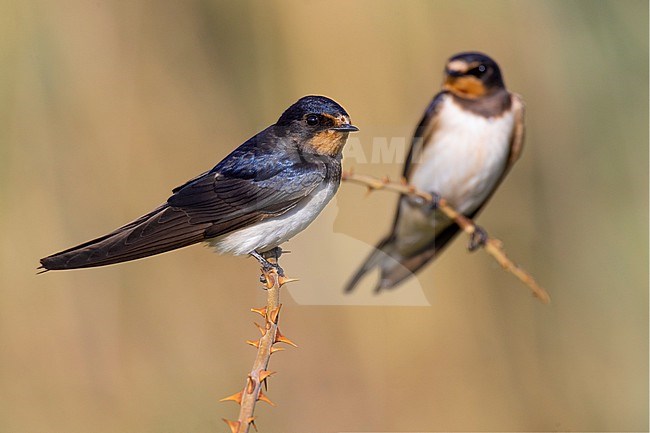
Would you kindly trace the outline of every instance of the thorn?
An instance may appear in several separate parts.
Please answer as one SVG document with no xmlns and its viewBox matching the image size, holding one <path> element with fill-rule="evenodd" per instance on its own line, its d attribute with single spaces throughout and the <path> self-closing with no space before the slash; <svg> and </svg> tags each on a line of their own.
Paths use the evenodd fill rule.
<svg viewBox="0 0 650 433">
<path fill-rule="evenodd" d="M 249 424 L 252 425 L 256 432 L 258 431 L 258 430 L 254 421 L 255 417 L 250 417 L 245 421 Z"/>
<path fill-rule="evenodd" d="M 262 335 L 263 336 L 265 335 L 267 330 L 262 326 L 257 323 L 258 322 L 253 322 L 254 326 L 255 325 Z"/>
<path fill-rule="evenodd" d="M 247 378 L 247 382 L 246 389 L 247 394 L 252 394 L 254 390 L 255 386 L 254 380 L 253 379 L 250 374 L 249 374 Z"/>
<path fill-rule="evenodd" d="M 277 406 L 260 390 L 257 400 L 265 402 L 272 406 Z"/>
<path fill-rule="evenodd" d="M 261 370 L 259 373 L 259 378 L 260 382 L 264 384 L 265 391 L 266 390 L 268 390 L 268 383 L 267 378 L 271 375 L 275 373 L 274 371 Z"/>
<path fill-rule="evenodd" d="M 259 344 L 260 344 L 259 340 L 246 340 L 245 342 L 250 345 L 254 347 L 259 349 Z"/>
<path fill-rule="evenodd" d="M 267 308 L 265 305 L 264 307 L 258 308 L 251 308 L 251 311 L 260 315 L 263 317 L 266 317 Z"/>
<path fill-rule="evenodd" d="M 282 347 L 277 347 L 273 346 L 272 348 L 271 346 L 270 353 L 272 354 L 279 351 L 283 351 L 286 349 Z"/>
<path fill-rule="evenodd" d="M 259 373 L 259 378 L 260 382 L 262 382 L 266 380 L 271 375 L 276 373 L 275 371 L 261 370 Z"/>
<path fill-rule="evenodd" d="M 271 268 L 266 269 L 264 268 L 261 269 L 262 274 L 260 278 L 260 281 L 264 283 L 267 287 L 268 286 L 270 278 L 271 270 Z M 262 277 L 264 280 L 266 281 L 262 281 Z"/>
<path fill-rule="evenodd" d="M 269 315 L 269 319 L 272 323 L 277 324 L 278 318 L 282 304 L 280 304 L 280 305 L 272 310 Z"/>
<path fill-rule="evenodd" d="M 277 269 L 276 268 L 272 268 L 271 270 L 265 271 L 264 276 L 266 280 L 265 286 L 267 290 L 269 290 L 273 288 L 276 284 L 279 284 L 279 280 L 280 276 Z"/>
<path fill-rule="evenodd" d="M 294 342 L 282 335 L 279 329 L 280 328 L 276 329 L 276 335 L 274 343 L 282 342 L 283 343 L 288 344 L 292 346 L 297 348 L 298 347 Z"/>
<path fill-rule="evenodd" d="M 415 186 L 411 185 L 408 185 L 408 192 L 412 194 L 416 192 L 416 190 Z"/>
<path fill-rule="evenodd" d="M 238 430 L 240 426 L 240 422 L 238 421 L 231 421 L 224 418 L 221 419 L 227 424 L 230 429 L 232 433 L 237 433 Z"/>
<path fill-rule="evenodd" d="M 231 401 L 233 401 L 241 405 L 243 391 L 240 391 L 232 395 L 221 399 L 220 402 Z"/>
<path fill-rule="evenodd" d="M 265 286 L 267 290 L 269 290 L 275 285 L 276 277 L 270 272 L 265 272 L 264 274 L 265 280 L 266 278 Z"/>
<path fill-rule="evenodd" d="M 279 285 L 282 286 L 289 283 L 297 281 L 299 281 L 299 279 L 295 278 L 289 278 L 281 276 L 280 276 L 278 280 Z"/>
<path fill-rule="evenodd" d="M 388 176 L 387 175 L 383 177 L 382 177 L 381 181 L 385 184 L 391 183 L 390 182 L 390 180 Z"/>
</svg>

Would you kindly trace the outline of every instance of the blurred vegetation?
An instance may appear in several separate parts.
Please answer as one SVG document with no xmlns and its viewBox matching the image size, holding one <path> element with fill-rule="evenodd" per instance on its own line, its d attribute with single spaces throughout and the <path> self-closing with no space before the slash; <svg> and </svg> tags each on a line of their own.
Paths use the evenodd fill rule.
<svg viewBox="0 0 650 433">
<path fill-rule="evenodd" d="M 160 203 L 174 186 L 211 167 L 242 141 L 276 120 L 282 110 L 305 93 L 325 94 L 343 104 L 361 130 L 355 142 L 369 155 L 376 137 L 408 137 L 439 85 L 444 59 L 461 50 L 483 50 L 501 63 L 507 85 L 526 99 L 528 133 L 524 155 L 479 220 L 552 293 L 553 305 L 541 306 L 483 253 L 468 254 L 461 239 L 417 279 L 431 307 L 305 306 L 285 298 L 282 330 L 302 348 L 274 355 L 269 396 L 279 407 L 258 409 L 258 425 L 266 432 L 393 431 L 648 431 L 648 3 L 644 1 L 236 1 L 6 1 L 0 4 L 0 314 L 0 432 L 192 432 L 225 431 L 220 418 L 236 415 L 236 407 L 216 401 L 240 389 L 254 354 L 242 341 L 256 334 L 248 308 L 263 303 L 254 259 L 215 256 L 203 247 L 193 247 L 151 259 L 101 269 L 34 275 L 38 258 L 116 228 Z M 290 293 L 338 294 L 346 277 L 389 226 L 396 197 L 387 193 L 365 197 L 358 186 L 343 185 L 336 200 L 315 224 L 288 245 L 293 252 L 282 263 L 290 276 L 302 279 Z M 398 176 L 400 163 L 363 164 L 348 157 L 344 165 L 369 174 Z"/>
</svg>

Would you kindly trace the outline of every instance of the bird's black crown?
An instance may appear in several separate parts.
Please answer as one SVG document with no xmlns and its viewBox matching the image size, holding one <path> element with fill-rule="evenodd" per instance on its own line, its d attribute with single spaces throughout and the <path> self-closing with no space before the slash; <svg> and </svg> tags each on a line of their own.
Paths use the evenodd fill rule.
<svg viewBox="0 0 650 433">
<path fill-rule="evenodd" d="M 326 114 L 333 117 L 338 117 L 342 115 L 348 117 L 348 114 L 343 107 L 331 99 L 323 96 L 319 96 L 310 95 L 301 98 L 287 109 L 275 123 L 280 126 L 288 126 L 293 122 L 305 119 L 309 122 L 308 115 L 314 115 L 318 116 Z"/>
</svg>

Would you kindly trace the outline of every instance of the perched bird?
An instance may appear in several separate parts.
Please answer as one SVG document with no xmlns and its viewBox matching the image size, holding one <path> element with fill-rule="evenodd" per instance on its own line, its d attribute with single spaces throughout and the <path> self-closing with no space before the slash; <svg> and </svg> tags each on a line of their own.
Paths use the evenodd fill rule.
<svg viewBox="0 0 650 433">
<path fill-rule="evenodd" d="M 416 129 L 402 175 L 411 184 L 438 197 L 443 197 L 460 212 L 472 219 L 487 202 L 519 156 L 522 150 L 524 131 L 524 106 L 520 96 L 507 92 L 498 64 L 483 53 L 468 52 L 457 54 L 448 60 L 441 92 L 434 97 Z M 391 232 L 376 247 L 346 286 L 346 291 L 352 291 L 366 273 L 377 267 L 381 270 L 375 291 L 392 288 L 412 275 L 438 255 L 458 233 L 459 227 L 433 206 L 427 207 L 412 198 L 400 196 Z M 471 250 L 485 240 L 485 232 L 481 230 L 470 245 Z"/>
<path fill-rule="evenodd" d="M 350 132 L 359 130 L 350 123 L 349 115 L 337 102 L 322 96 L 305 96 L 289 107 L 274 124 L 246 141 L 210 170 L 174 189 L 167 201 L 149 213 L 110 233 L 40 260 L 41 267 L 48 271 L 102 266 L 146 257 L 205 241 L 219 252 L 240 255 L 251 254 L 267 267 L 267 254 L 278 253 L 278 246 L 306 228 L 319 214 L 336 192 L 340 184 L 342 150 Z"/>
</svg>

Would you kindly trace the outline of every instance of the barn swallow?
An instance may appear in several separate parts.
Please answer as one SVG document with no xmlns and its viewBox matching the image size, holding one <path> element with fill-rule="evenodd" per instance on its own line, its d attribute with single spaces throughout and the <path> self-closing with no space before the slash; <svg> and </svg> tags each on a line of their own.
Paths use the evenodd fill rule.
<svg viewBox="0 0 650 433">
<path fill-rule="evenodd" d="M 108 265 L 143 258 L 205 241 L 218 252 L 254 256 L 266 267 L 270 266 L 266 255 L 271 252 L 278 253 L 278 246 L 306 228 L 319 214 L 334 195 L 340 185 L 342 150 L 350 133 L 358 130 L 350 121 L 348 113 L 336 102 L 323 96 L 305 96 L 289 107 L 275 123 L 243 143 L 213 168 L 174 189 L 167 201 L 149 213 L 105 235 L 40 260 L 43 270 L 58 270 L 84 268 Z"/>
<path fill-rule="evenodd" d="M 488 201 L 521 154 L 524 134 L 524 106 L 521 97 L 507 91 L 498 64 L 485 54 L 472 52 L 458 54 L 449 59 L 446 65 L 442 89 L 432 100 L 415 131 L 402 176 L 412 185 L 437 197 L 443 197 L 460 212 L 470 218 L 475 217 Z M 428 208 L 410 197 L 400 196 L 391 232 L 376 247 L 346 286 L 346 291 L 351 292 L 365 274 L 376 267 L 380 267 L 380 279 L 375 288 L 376 292 L 394 287 L 415 273 L 439 254 L 459 232 L 459 227 L 433 205 Z M 470 251 L 485 237 L 485 231 L 478 230 L 479 237 L 470 242 Z"/>
</svg>

